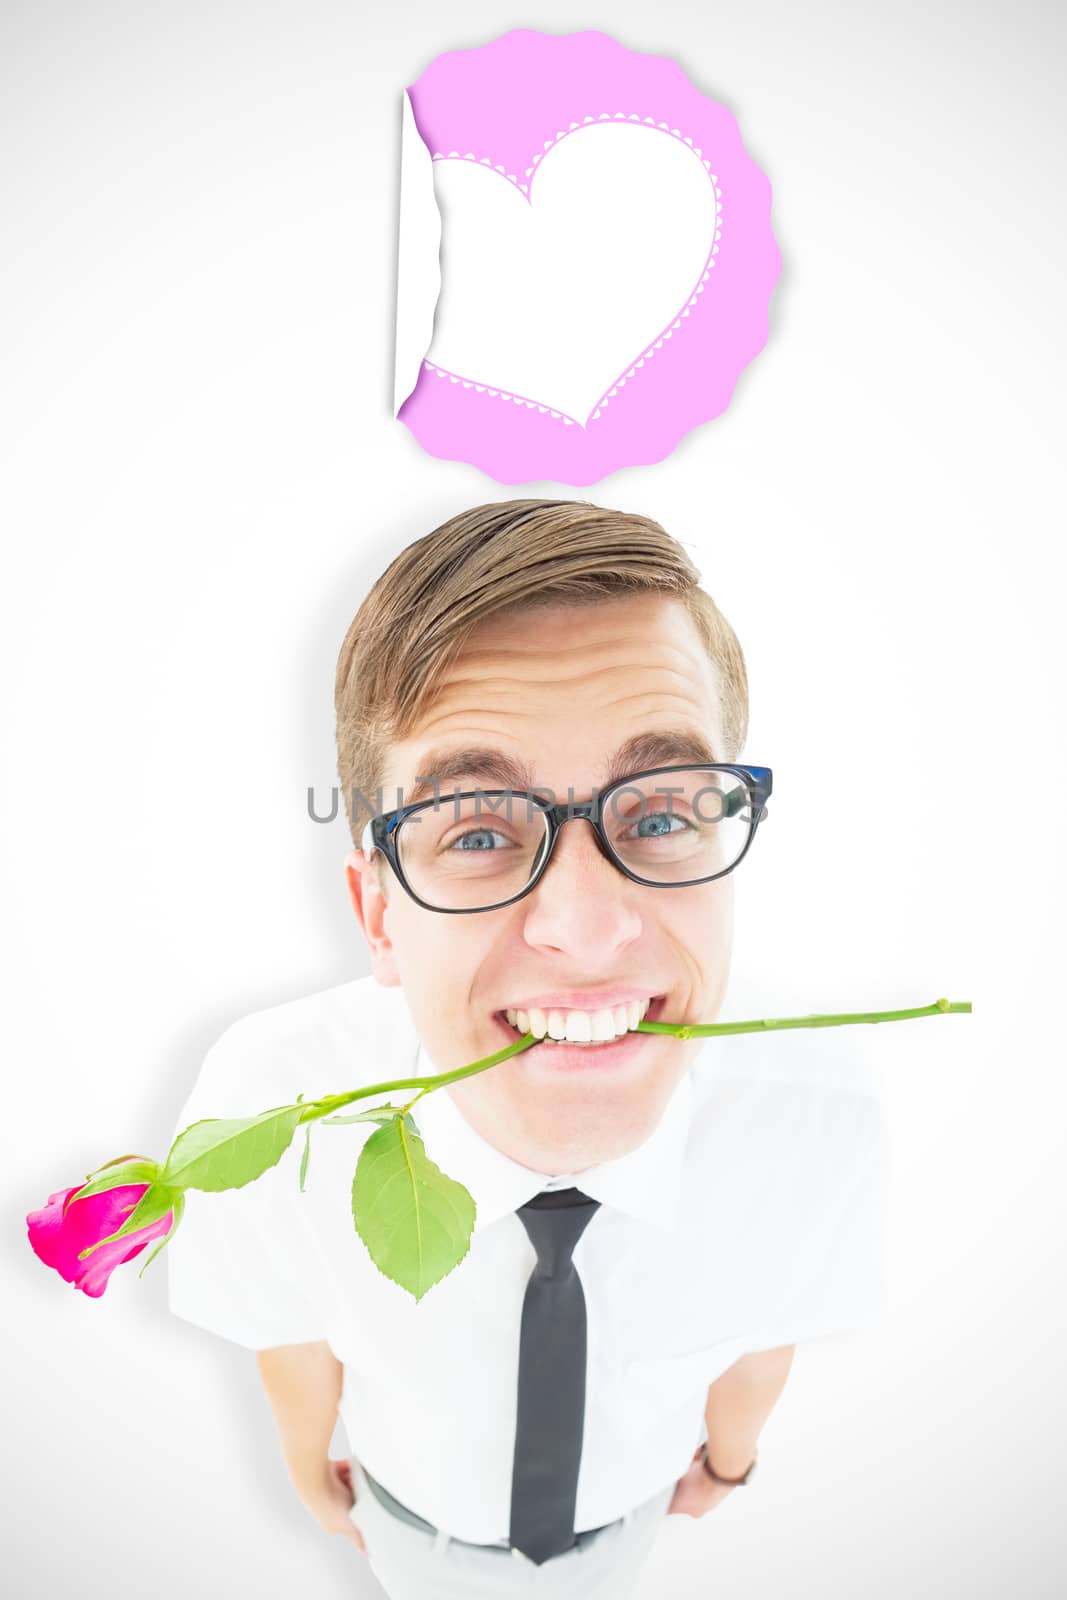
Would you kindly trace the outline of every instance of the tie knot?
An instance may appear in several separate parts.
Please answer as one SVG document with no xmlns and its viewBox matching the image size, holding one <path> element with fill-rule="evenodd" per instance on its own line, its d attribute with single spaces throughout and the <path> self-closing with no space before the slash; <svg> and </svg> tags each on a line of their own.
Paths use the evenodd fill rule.
<svg viewBox="0 0 1067 1600">
<path fill-rule="evenodd" d="M 566 1189 L 543 1191 L 516 1210 L 537 1253 L 536 1274 L 547 1277 L 564 1276 L 571 1266 L 573 1250 L 600 1203 L 574 1187 Z"/>
</svg>

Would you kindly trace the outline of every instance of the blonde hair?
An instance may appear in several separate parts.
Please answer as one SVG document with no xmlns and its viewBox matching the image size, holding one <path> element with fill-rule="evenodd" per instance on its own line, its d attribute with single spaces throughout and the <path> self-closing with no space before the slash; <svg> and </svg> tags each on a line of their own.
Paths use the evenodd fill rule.
<svg viewBox="0 0 1067 1600">
<path fill-rule="evenodd" d="M 524 612 L 547 606 L 586 605 L 643 592 L 675 597 L 685 606 L 719 675 L 725 759 L 733 762 L 743 746 L 748 724 L 748 680 L 741 647 L 729 623 L 699 584 L 700 574 L 681 545 L 651 518 L 572 500 L 519 499 L 479 505 L 460 513 L 405 548 L 375 581 L 348 628 L 337 662 L 335 697 L 338 770 L 353 840 L 358 847 L 362 828 L 354 797 L 373 795 L 382 785 L 389 743 L 406 737 L 418 724 L 440 680 L 476 625 L 502 612 Z"/>
</svg>

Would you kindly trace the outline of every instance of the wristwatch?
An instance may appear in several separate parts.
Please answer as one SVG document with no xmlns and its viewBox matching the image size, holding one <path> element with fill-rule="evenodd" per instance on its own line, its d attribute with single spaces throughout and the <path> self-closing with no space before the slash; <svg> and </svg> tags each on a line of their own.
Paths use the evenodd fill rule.
<svg viewBox="0 0 1067 1600">
<path fill-rule="evenodd" d="M 709 1461 L 707 1451 L 707 1442 L 705 1441 L 701 1448 L 701 1463 L 706 1474 L 715 1482 L 731 1486 L 742 1486 L 748 1483 L 754 1473 L 758 1458 L 758 1453 L 753 1459 L 747 1470 L 740 1478 L 726 1478 L 715 1472 Z"/>
</svg>

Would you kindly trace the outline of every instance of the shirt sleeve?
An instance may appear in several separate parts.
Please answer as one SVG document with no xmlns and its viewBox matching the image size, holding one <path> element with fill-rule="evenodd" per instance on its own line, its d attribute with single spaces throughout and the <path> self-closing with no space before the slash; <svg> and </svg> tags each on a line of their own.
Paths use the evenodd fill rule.
<svg viewBox="0 0 1067 1600">
<path fill-rule="evenodd" d="M 324 1318 L 315 1293 L 307 1236 L 300 1214 L 299 1167 L 304 1135 L 299 1131 L 277 1165 L 243 1188 L 214 1193 L 188 1189 L 183 1217 L 164 1250 L 168 1274 L 168 1303 L 172 1314 L 251 1350 L 326 1339 Z M 251 1115 L 287 1100 L 289 1095 L 275 1093 L 254 1071 L 255 1047 L 246 1041 L 239 1022 L 225 1032 L 205 1056 L 197 1082 L 175 1126 L 173 1137 L 201 1118 Z"/>
<path fill-rule="evenodd" d="M 888 1136 L 884 1107 L 875 1095 L 828 1096 L 818 1136 L 805 1147 L 792 1191 L 799 1201 L 779 1218 L 789 1245 L 778 1281 L 766 1300 L 766 1312 L 745 1336 L 745 1350 L 754 1352 L 867 1329 L 882 1318 L 887 1308 L 886 1265 L 886 1205 L 888 1181 Z"/>
</svg>

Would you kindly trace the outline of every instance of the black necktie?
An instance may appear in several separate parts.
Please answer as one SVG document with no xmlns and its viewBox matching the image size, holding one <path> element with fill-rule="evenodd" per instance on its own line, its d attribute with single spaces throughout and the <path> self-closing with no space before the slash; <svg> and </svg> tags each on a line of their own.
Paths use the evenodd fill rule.
<svg viewBox="0 0 1067 1600">
<path fill-rule="evenodd" d="M 573 1187 L 540 1193 L 517 1210 L 539 1257 L 527 1285 L 522 1308 L 516 1430 L 511 1499 L 510 1543 L 538 1565 L 573 1546 L 577 1481 L 582 1449 L 586 1372 L 586 1309 L 582 1285 L 572 1261 L 573 1250 L 600 1203 Z"/>
</svg>

